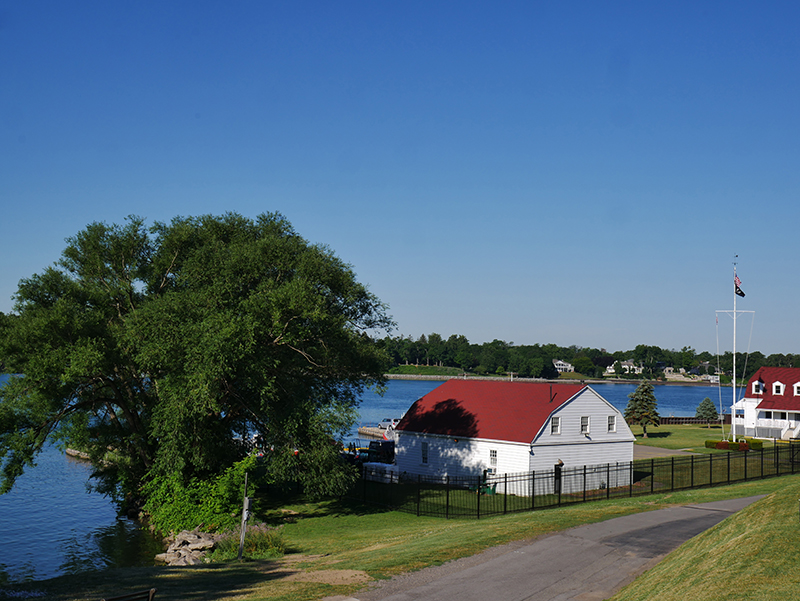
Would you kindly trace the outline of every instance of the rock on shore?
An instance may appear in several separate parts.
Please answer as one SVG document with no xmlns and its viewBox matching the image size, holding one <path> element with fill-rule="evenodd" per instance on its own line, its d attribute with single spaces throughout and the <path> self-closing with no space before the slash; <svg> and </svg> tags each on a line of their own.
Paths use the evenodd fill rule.
<svg viewBox="0 0 800 601">
<path fill-rule="evenodd" d="M 155 560 L 171 566 L 176 566 L 197 565 L 205 562 L 205 557 L 206 553 L 214 548 L 219 537 L 220 536 L 208 533 L 193 531 L 182 531 L 174 537 L 166 552 L 156 555 Z"/>
</svg>

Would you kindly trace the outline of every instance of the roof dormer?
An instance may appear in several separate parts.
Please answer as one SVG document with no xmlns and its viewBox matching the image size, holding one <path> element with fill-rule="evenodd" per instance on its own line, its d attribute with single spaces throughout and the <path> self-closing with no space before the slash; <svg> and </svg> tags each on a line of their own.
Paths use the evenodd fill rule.
<svg viewBox="0 0 800 601">
<path fill-rule="evenodd" d="M 752 394 L 757 395 L 759 395 L 763 393 L 764 389 L 764 383 L 761 379 L 754 381 L 752 384 Z"/>
<path fill-rule="evenodd" d="M 778 381 L 777 381 L 773 383 L 772 388 L 772 394 L 774 395 L 778 395 L 782 396 L 784 394 L 785 386 L 784 384 Z"/>
<path fill-rule="evenodd" d="M 800 396 L 800 382 L 796 382 L 793 387 L 794 389 L 794 396 Z"/>
</svg>

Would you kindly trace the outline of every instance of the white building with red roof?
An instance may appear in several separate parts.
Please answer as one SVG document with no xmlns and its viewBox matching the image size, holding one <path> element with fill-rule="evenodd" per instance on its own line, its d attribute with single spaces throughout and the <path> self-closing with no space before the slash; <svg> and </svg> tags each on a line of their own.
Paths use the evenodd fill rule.
<svg viewBox="0 0 800 601">
<path fill-rule="evenodd" d="M 787 439 L 800 437 L 800 368 L 761 367 L 749 380 L 743 398 L 735 403 L 735 415 L 733 420 L 736 436 L 750 436 L 758 438 L 766 438 Z"/>
<path fill-rule="evenodd" d="M 520 382 L 478 381 L 451 379 L 415 402 L 397 426 L 395 432 L 395 458 L 398 471 L 405 474 L 455 477 L 551 470 L 558 464 L 566 468 L 632 462 L 635 438 L 619 410 L 587 385 Z"/>
</svg>

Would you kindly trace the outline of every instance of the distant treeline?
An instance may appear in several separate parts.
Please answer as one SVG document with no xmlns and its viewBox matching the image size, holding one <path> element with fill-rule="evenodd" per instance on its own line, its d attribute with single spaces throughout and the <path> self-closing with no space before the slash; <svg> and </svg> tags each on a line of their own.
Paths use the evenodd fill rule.
<svg viewBox="0 0 800 601">
<path fill-rule="evenodd" d="M 559 377 L 552 360 L 559 360 L 572 364 L 575 371 L 586 377 L 602 377 L 608 367 L 628 361 L 643 368 L 643 374 L 630 377 L 643 378 L 656 378 L 662 375 L 665 368 L 672 367 L 677 372 L 682 368 L 688 373 L 731 374 L 733 365 L 733 354 L 729 351 L 718 357 L 706 351 L 697 353 L 692 347 L 684 347 L 680 350 L 670 350 L 642 344 L 631 350 L 610 352 L 603 349 L 587 348 L 576 346 L 562 347 L 552 344 L 516 345 L 512 342 L 497 340 L 481 344 L 471 344 L 464 335 L 451 335 L 447 340 L 435 332 L 415 339 L 409 336 L 385 337 L 377 342 L 388 352 L 393 365 L 426 365 L 458 368 L 466 372 L 482 375 L 492 375 L 513 373 L 521 377 L 554 378 Z M 785 367 L 800 366 L 800 355 L 774 354 L 767 356 L 758 351 L 748 354 L 736 353 L 737 378 L 748 378 L 762 366 Z"/>
</svg>

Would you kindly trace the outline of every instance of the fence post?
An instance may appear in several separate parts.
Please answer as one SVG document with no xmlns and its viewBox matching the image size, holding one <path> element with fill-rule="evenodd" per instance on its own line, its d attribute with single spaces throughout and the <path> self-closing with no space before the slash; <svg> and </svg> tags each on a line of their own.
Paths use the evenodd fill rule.
<svg viewBox="0 0 800 601">
<path fill-rule="evenodd" d="M 583 467 L 583 502 L 586 502 L 587 480 L 587 467 L 585 464 Z"/>
<path fill-rule="evenodd" d="M 708 454 L 709 460 L 709 486 L 713 486 L 713 454 Z"/>
<path fill-rule="evenodd" d="M 731 484 L 731 478 L 730 471 L 731 473 L 730 466 L 730 452 L 728 452 L 727 455 L 727 484 Z M 762 459 L 763 457 L 763 452 L 762 454 Z"/>
<path fill-rule="evenodd" d="M 449 508 L 450 488 L 450 477 L 448 474 L 446 477 L 446 519 L 449 519 Z"/>
<path fill-rule="evenodd" d="M 760 451 L 760 468 L 761 476 L 763 479 L 764 475 L 764 453 L 763 444 L 762 442 L 762 447 Z"/>
<path fill-rule="evenodd" d="M 690 455 L 690 488 L 694 489 L 694 455 Z"/>
<path fill-rule="evenodd" d="M 531 509 L 535 511 L 535 492 L 536 474 L 535 470 L 531 470 Z"/>
<path fill-rule="evenodd" d="M 607 499 L 610 499 L 610 492 L 611 488 L 610 479 L 610 463 L 608 463 L 607 466 L 607 474 L 606 483 Z"/>
<path fill-rule="evenodd" d="M 633 478 L 634 472 L 633 468 L 634 464 L 632 460 L 629 464 L 629 497 L 632 497 L 633 489 Z"/>
<path fill-rule="evenodd" d="M 417 500 L 417 517 L 421 516 L 420 515 L 421 495 L 421 474 L 418 474 Z"/>
<path fill-rule="evenodd" d="M 477 475 L 477 514 L 476 519 L 480 519 L 480 512 L 481 490 L 481 477 Z"/>
<path fill-rule="evenodd" d="M 780 450 L 777 444 L 775 446 L 776 453 L 775 454 L 775 476 L 780 475 L 780 454 L 781 456 Z"/>
<path fill-rule="evenodd" d="M 507 492 L 508 486 L 508 473 L 504 473 L 504 504 L 503 513 L 506 514 L 507 512 L 507 504 L 508 490 Z"/>
<path fill-rule="evenodd" d="M 655 459 L 651 458 L 651 495 L 654 491 L 654 485 L 655 475 L 654 460 Z"/>
<path fill-rule="evenodd" d="M 744 466 L 744 480 L 747 481 L 748 479 L 747 466 L 747 462 L 746 453 L 744 457 L 743 456 Z"/>
<path fill-rule="evenodd" d="M 671 456 L 671 490 L 675 491 L 674 490 L 674 456 Z"/>
</svg>

